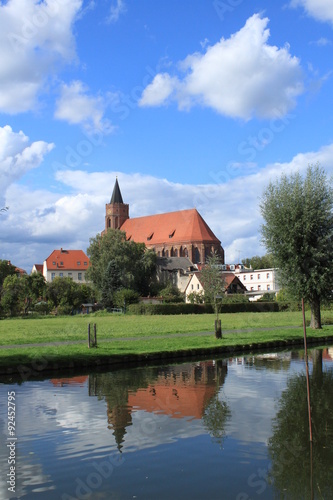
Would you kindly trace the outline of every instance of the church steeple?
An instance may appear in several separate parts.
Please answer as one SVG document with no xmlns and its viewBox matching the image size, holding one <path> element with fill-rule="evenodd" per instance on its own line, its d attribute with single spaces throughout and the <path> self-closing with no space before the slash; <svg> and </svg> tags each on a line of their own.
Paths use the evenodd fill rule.
<svg viewBox="0 0 333 500">
<path fill-rule="evenodd" d="M 116 179 L 112 195 L 111 197 L 110 204 L 119 203 L 123 204 L 123 201 L 119 186 L 118 182 L 118 178 L 116 176 Z"/>
<path fill-rule="evenodd" d="M 116 229 L 120 229 L 125 220 L 129 219 L 129 205 L 123 203 L 123 199 L 121 193 L 117 177 L 115 183 L 111 198 L 110 203 L 106 205 L 105 228 L 106 232 L 109 228 Z"/>
</svg>

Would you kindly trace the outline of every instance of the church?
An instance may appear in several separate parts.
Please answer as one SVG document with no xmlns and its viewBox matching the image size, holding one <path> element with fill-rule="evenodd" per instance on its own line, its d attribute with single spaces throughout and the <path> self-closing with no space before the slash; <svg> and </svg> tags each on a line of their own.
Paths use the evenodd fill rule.
<svg viewBox="0 0 333 500">
<path fill-rule="evenodd" d="M 186 257 L 194 264 L 204 264 L 209 256 L 216 251 L 221 258 L 221 263 L 224 263 L 224 251 L 219 240 L 212 231 L 196 209 L 190 209 L 133 218 L 129 218 L 129 205 L 124 203 L 120 189 L 118 179 L 116 179 L 110 203 L 106 204 L 105 231 L 109 229 L 119 229 L 126 233 L 127 240 L 145 244 L 147 248 L 154 250 L 158 257 Z"/>
</svg>

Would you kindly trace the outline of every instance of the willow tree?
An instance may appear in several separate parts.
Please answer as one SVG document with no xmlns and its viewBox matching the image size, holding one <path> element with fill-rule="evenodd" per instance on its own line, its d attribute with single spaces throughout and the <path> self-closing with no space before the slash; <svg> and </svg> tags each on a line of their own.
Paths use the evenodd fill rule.
<svg viewBox="0 0 333 500">
<path fill-rule="evenodd" d="M 308 167 L 305 178 L 298 173 L 289 175 L 283 174 L 279 180 L 270 183 L 265 190 L 259 207 L 265 223 L 261 227 L 262 239 L 268 251 L 273 254 L 275 265 L 279 268 L 281 284 L 298 300 L 302 298 L 309 303 L 311 310 L 311 328 L 321 328 L 321 321 L 320 308 L 322 302 L 332 297 L 333 284 L 333 193 L 331 180 L 327 178 L 325 171 L 318 164 Z"/>
</svg>

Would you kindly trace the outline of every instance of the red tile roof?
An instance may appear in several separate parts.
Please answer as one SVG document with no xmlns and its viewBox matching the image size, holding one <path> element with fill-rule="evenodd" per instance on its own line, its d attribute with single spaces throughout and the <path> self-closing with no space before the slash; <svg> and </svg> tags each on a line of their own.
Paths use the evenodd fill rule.
<svg viewBox="0 0 333 500">
<path fill-rule="evenodd" d="M 128 219 L 123 223 L 120 229 L 126 232 L 127 238 L 137 242 L 144 243 L 148 246 L 152 245 L 169 244 L 176 244 L 190 242 L 221 243 L 208 226 L 196 209 L 188 209 L 179 211 Z"/>
<path fill-rule="evenodd" d="M 81 250 L 65 250 L 61 248 L 60 250 L 54 250 L 46 260 L 47 268 L 49 270 L 55 269 L 76 270 L 87 270 L 89 266 L 89 259 L 85 253 Z"/>
<path fill-rule="evenodd" d="M 37 272 L 42 273 L 43 273 L 43 264 L 35 264 L 34 266 Z"/>
</svg>

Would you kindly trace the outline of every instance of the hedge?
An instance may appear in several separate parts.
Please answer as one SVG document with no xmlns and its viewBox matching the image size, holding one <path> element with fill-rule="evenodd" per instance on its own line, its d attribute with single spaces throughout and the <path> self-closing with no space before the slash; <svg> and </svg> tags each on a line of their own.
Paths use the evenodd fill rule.
<svg viewBox="0 0 333 500">
<path fill-rule="evenodd" d="M 189 314 L 210 314 L 214 312 L 214 310 L 211 304 L 189 304 L 183 303 L 169 304 L 132 304 L 127 307 L 128 313 L 140 315 L 166 315 Z M 222 313 L 254 312 L 276 312 L 280 310 L 277 302 L 249 302 L 245 303 L 236 303 L 222 304 Z"/>
</svg>

